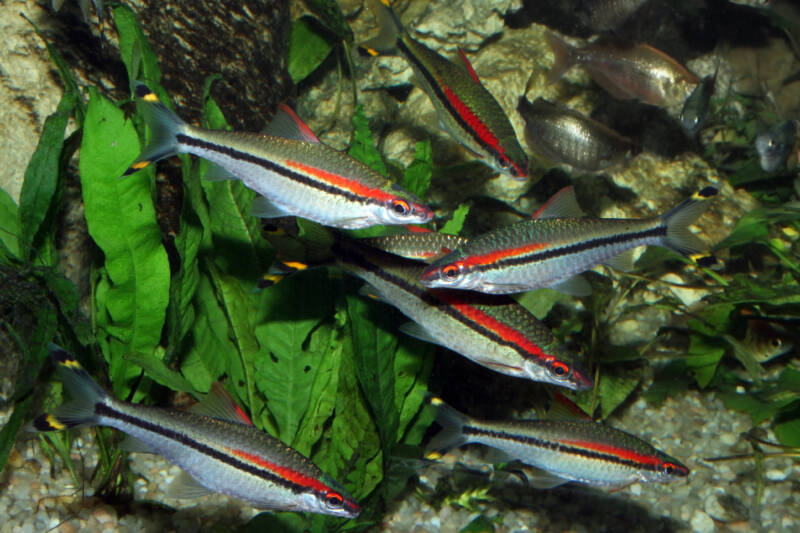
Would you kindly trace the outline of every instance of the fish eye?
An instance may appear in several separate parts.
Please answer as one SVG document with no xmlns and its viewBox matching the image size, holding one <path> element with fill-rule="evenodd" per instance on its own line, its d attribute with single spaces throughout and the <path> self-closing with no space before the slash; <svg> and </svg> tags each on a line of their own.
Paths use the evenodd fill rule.
<svg viewBox="0 0 800 533">
<path fill-rule="evenodd" d="M 399 215 L 405 215 L 410 212 L 410 208 L 409 204 L 404 200 L 398 199 L 392 201 L 392 205 L 391 207 L 394 212 Z"/>
<path fill-rule="evenodd" d="M 329 493 L 325 499 L 326 504 L 330 507 L 334 508 L 338 508 L 342 507 L 343 503 L 343 498 L 339 495 L 335 493 Z"/>
<path fill-rule="evenodd" d="M 564 362 L 555 361 L 550 365 L 550 369 L 553 374 L 558 377 L 563 377 L 569 375 L 570 370 L 569 366 L 563 363 Z"/>
<path fill-rule="evenodd" d="M 442 268 L 441 271 L 442 276 L 450 280 L 454 280 L 458 275 L 459 269 L 455 264 L 451 264 Z"/>
<path fill-rule="evenodd" d="M 676 474 L 678 470 L 678 468 L 675 464 L 668 462 L 667 463 L 663 463 L 662 466 L 664 473 L 671 475 Z"/>
</svg>

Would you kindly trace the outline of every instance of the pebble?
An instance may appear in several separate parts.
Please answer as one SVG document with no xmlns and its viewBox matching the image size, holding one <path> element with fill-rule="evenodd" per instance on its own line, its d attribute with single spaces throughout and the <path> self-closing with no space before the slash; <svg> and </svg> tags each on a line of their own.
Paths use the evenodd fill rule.
<svg viewBox="0 0 800 533">
<path fill-rule="evenodd" d="M 695 533 L 711 533 L 714 529 L 714 522 L 710 516 L 701 510 L 696 510 L 691 520 L 691 525 Z"/>
<path fill-rule="evenodd" d="M 765 477 L 769 480 L 774 482 L 778 482 L 786 480 L 789 475 L 791 471 L 791 466 L 788 471 L 784 470 L 776 469 L 770 469 L 765 472 Z"/>
</svg>

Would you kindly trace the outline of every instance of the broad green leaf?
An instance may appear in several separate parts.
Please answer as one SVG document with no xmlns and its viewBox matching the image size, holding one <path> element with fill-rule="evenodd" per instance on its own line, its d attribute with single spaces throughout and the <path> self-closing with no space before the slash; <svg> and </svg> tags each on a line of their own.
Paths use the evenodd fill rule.
<svg viewBox="0 0 800 533">
<path fill-rule="evenodd" d="M 135 365 L 142 367 L 146 375 L 157 383 L 176 391 L 180 391 L 192 394 L 197 392 L 187 380 L 178 373 L 168 368 L 162 360 L 151 355 L 147 356 L 139 354 L 126 354 L 125 359 Z"/>
<path fill-rule="evenodd" d="M 785 446 L 790 446 L 800 448 L 800 405 L 789 416 L 783 417 L 774 426 L 774 430 L 777 438 L 780 443 Z"/>
<path fill-rule="evenodd" d="M 267 406 L 280 431 L 279 436 L 285 443 L 292 443 L 310 402 L 312 385 L 323 359 L 327 356 L 332 332 L 330 328 L 320 328 L 311 336 L 311 331 L 332 313 L 333 301 L 326 270 L 317 269 L 293 276 L 265 290 L 260 304 L 267 310 L 263 322 L 256 327 L 255 333 L 263 350 L 255 363 L 257 387 L 267 399 Z"/>
<path fill-rule="evenodd" d="M 596 388 L 596 398 L 600 408 L 600 419 L 604 420 L 613 413 L 615 409 L 623 403 L 637 387 L 642 376 L 639 371 L 611 367 L 601 371 Z M 593 390 L 568 394 L 582 410 L 591 414 L 594 409 L 593 400 L 595 399 Z"/>
<path fill-rule="evenodd" d="M 287 68 L 293 83 L 297 84 L 313 72 L 329 55 L 333 47 L 331 43 L 313 29 L 312 19 L 305 16 L 291 22 Z"/>
<path fill-rule="evenodd" d="M 387 174 L 387 168 L 380 153 L 374 145 L 373 136 L 369 126 L 369 120 L 364 111 L 363 105 L 357 105 L 353 115 L 353 131 L 349 151 L 349 155 L 362 162 L 376 171 L 386 176 Z"/>
<path fill-rule="evenodd" d="M 129 83 L 132 85 L 135 80 L 143 80 L 164 103 L 168 101 L 166 94 L 160 86 L 161 74 L 158 64 L 157 58 L 152 49 L 138 22 L 135 12 L 128 5 L 119 5 L 112 10 L 119 37 L 119 43 L 120 53 L 128 74 Z"/>
<path fill-rule="evenodd" d="M 549 288 L 544 288 L 525 292 L 517 296 L 516 300 L 539 320 L 544 320 L 547 316 L 555 303 L 572 301 L 572 297 Z"/>
<path fill-rule="evenodd" d="M 686 391 L 688 386 L 687 369 L 686 362 L 681 359 L 676 359 L 668 362 L 663 368 L 656 371 L 652 384 L 643 395 L 650 406 L 657 407 L 661 406 L 667 397 Z"/>
<path fill-rule="evenodd" d="M 402 442 L 409 425 L 422 407 L 428 388 L 427 386 L 435 352 L 435 348 L 432 344 L 423 342 L 407 337 L 400 337 L 398 349 L 395 354 L 394 368 L 395 382 L 395 407 L 398 413 L 398 424 L 395 442 Z M 419 444 L 415 442 L 411 444 Z"/>
<path fill-rule="evenodd" d="M 124 179 L 119 177 L 139 152 L 138 136 L 131 123 L 125 119 L 123 112 L 95 90 L 91 89 L 79 164 L 87 224 L 89 233 L 104 254 L 107 279 L 101 280 L 102 306 L 98 306 L 98 327 L 119 340 L 121 352 L 150 354 L 160 341 L 169 295 L 170 276 L 167 256 L 161 241 L 161 233 L 156 220 L 152 197 L 153 171 L 146 169 Z M 115 381 L 115 392 L 124 396 L 124 384 Z M 124 361 L 110 361 L 113 366 Z M 96 304 L 101 301 L 96 291 Z"/>
<path fill-rule="evenodd" d="M 19 241 L 20 233 L 20 221 L 18 207 L 12 198 L 4 189 L 0 188 L 0 242 L 7 252 L 14 257 L 20 259 L 20 245 Z"/>
<path fill-rule="evenodd" d="M 304 3 L 311 12 L 317 16 L 317 20 L 335 35 L 339 39 L 346 42 L 352 43 L 354 39 L 353 32 L 338 3 L 336 0 L 304 0 Z"/>
<path fill-rule="evenodd" d="M 406 168 L 402 184 L 404 189 L 420 198 L 424 198 L 429 188 L 431 180 L 433 169 L 432 149 L 429 141 L 416 142 L 415 149 L 415 157 L 411 164 Z"/>
<path fill-rule="evenodd" d="M 357 377 L 376 422 L 384 452 L 397 440 L 397 432 L 399 421 L 399 415 L 395 400 L 395 381 L 394 364 L 398 343 L 397 337 L 386 329 L 392 325 L 391 318 L 393 314 L 378 309 L 382 304 L 367 300 L 356 295 L 347 295 L 347 303 L 352 331 L 354 357 Z M 384 319 L 377 323 L 379 317 Z"/>
<path fill-rule="evenodd" d="M 0 430 L 0 472 L 3 472 L 9 454 L 15 442 L 17 433 L 25 420 L 27 419 L 30 406 L 34 398 L 34 395 L 29 395 L 21 401 L 17 402 L 11 415 L 8 420 Z"/>
<path fill-rule="evenodd" d="M 65 92 L 59 103 L 57 111 L 46 119 L 40 139 L 27 167 L 20 195 L 20 206 L 19 210 L 22 245 L 28 260 L 32 259 L 31 255 L 35 252 L 34 241 L 49 210 L 57 189 L 61 172 L 60 160 L 66 127 L 71 114 L 76 104 L 76 96 L 69 92 Z"/>
<path fill-rule="evenodd" d="M 471 205 L 466 203 L 458 206 L 450 220 L 445 223 L 440 230 L 441 233 L 456 235 L 460 234 L 467 216 L 470 210 Z"/>
<path fill-rule="evenodd" d="M 740 218 L 732 232 L 722 241 L 712 248 L 715 250 L 733 247 L 754 242 L 765 242 L 769 236 L 770 228 L 778 224 L 800 220 L 800 209 L 784 207 L 771 209 L 760 208 L 749 211 Z"/>
<path fill-rule="evenodd" d="M 482 515 L 480 515 L 474 519 L 466 526 L 461 529 L 458 533 L 493 533 L 495 530 L 494 524 L 492 520 Z"/>
<path fill-rule="evenodd" d="M 718 365 L 725 352 L 725 345 L 723 340 L 708 337 L 693 332 L 690 336 L 690 346 L 686 358 L 687 367 L 692 371 L 696 381 L 701 388 L 705 388 L 709 384 L 715 373 Z"/>
</svg>

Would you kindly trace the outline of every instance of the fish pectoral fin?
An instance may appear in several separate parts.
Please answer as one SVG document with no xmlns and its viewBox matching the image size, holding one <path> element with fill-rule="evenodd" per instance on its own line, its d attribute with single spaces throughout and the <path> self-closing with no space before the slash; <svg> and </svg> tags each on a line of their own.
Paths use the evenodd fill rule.
<svg viewBox="0 0 800 533">
<path fill-rule="evenodd" d="M 518 366 L 497 362 L 499 361 L 485 359 L 471 358 L 476 362 L 488 368 L 490 368 L 507 375 L 523 375 L 524 369 Z"/>
<path fill-rule="evenodd" d="M 629 272 L 633 270 L 633 249 L 624 252 L 604 262 L 605 265 L 617 270 L 624 272 Z"/>
<path fill-rule="evenodd" d="M 398 327 L 399 331 L 407 335 L 422 341 L 438 345 L 442 345 L 442 342 L 435 338 L 422 326 L 414 322 L 407 322 Z"/>
<path fill-rule="evenodd" d="M 186 472 L 182 470 L 169 485 L 166 492 L 167 497 L 179 499 L 192 499 L 201 497 L 209 494 L 213 492 L 198 481 Z"/>
<path fill-rule="evenodd" d="M 572 217 L 579 218 L 586 215 L 582 210 L 577 202 L 573 186 L 567 186 L 557 192 L 536 211 L 532 214 L 531 219 L 560 218 L 565 218 Z"/>
<path fill-rule="evenodd" d="M 221 420 L 233 422 L 246 425 L 253 425 L 249 417 L 239 406 L 228 392 L 224 388 L 222 384 L 218 382 L 214 382 L 211 386 L 210 392 L 196 404 L 189 408 L 189 411 L 199 415 L 207 416 Z"/>
<path fill-rule="evenodd" d="M 262 196 L 259 196 L 254 199 L 249 213 L 253 216 L 261 218 L 277 218 L 290 216 L 294 216 L 293 214 L 288 212 L 283 208 L 277 205 L 267 198 Z"/>
<path fill-rule="evenodd" d="M 567 295 L 578 297 L 585 297 L 592 294 L 591 286 L 585 278 L 579 275 L 577 275 L 550 286 L 550 288 Z"/>
<path fill-rule="evenodd" d="M 480 292 L 492 294 L 512 294 L 525 292 L 531 290 L 530 285 L 511 283 L 484 283 L 481 287 Z"/>
<path fill-rule="evenodd" d="M 278 109 L 272 120 L 265 129 L 264 133 L 268 135 L 314 143 L 320 143 L 320 141 L 310 128 L 303 122 L 291 108 L 285 104 L 280 104 Z"/>
<path fill-rule="evenodd" d="M 153 454 L 157 452 L 141 440 L 130 435 L 126 435 L 119 444 L 120 448 L 125 451 L 135 453 L 148 453 Z"/>
</svg>

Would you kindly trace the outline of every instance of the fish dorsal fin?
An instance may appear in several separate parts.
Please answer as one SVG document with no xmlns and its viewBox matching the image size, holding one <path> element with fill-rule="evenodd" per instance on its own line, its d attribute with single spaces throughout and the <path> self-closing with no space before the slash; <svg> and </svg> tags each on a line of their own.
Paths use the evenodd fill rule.
<svg viewBox="0 0 800 533">
<path fill-rule="evenodd" d="M 257 196 L 253 201 L 251 205 L 250 214 L 252 216 L 265 219 L 286 217 L 293 215 L 274 203 L 266 197 L 261 196 Z"/>
<path fill-rule="evenodd" d="M 463 49 L 459 47 L 458 50 L 459 56 L 462 61 L 464 66 L 469 74 L 476 83 L 480 85 L 481 83 L 475 71 L 467 57 Z"/>
<path fill-rule="evenodd" d="M 552 420 L 591 420 L 591 417 L 582 410 L 577 404 L 560 392 L 554 392 L 551 404 L 543 419 Z"/>
<path fill-rule="evenodd" d="M 567 186 L 557 192 L 536 211 L 532 214 L 531 219 L 559 218 L 578 217 L 582 217 L 586 214 L 582 210 L 577 202 L 573 186 Z"/>
<path fill-rule="evenodd" d="M 211 493 L 212 491 L 206 487 L 186 472 L 182 470 L 167 487 L 166 496 L 178 499 L 192 499 L 201 497 Z"/>
<path fill-rule="evenodd" d="M 314 143 L 320 143 L 319 139 L 313 132 L 297 115 L 288 105 L 282 103 L 271 121 L 264 131 L 268 135 Z"/>
<path fill-rule="evenodd" d="M 206 416 L 247 425 L 253 425 L 251 420 L 219 382 L 213 383 L 209 392 L 203 399 L 189 409 L 193 413 Z"/>
</svg>

